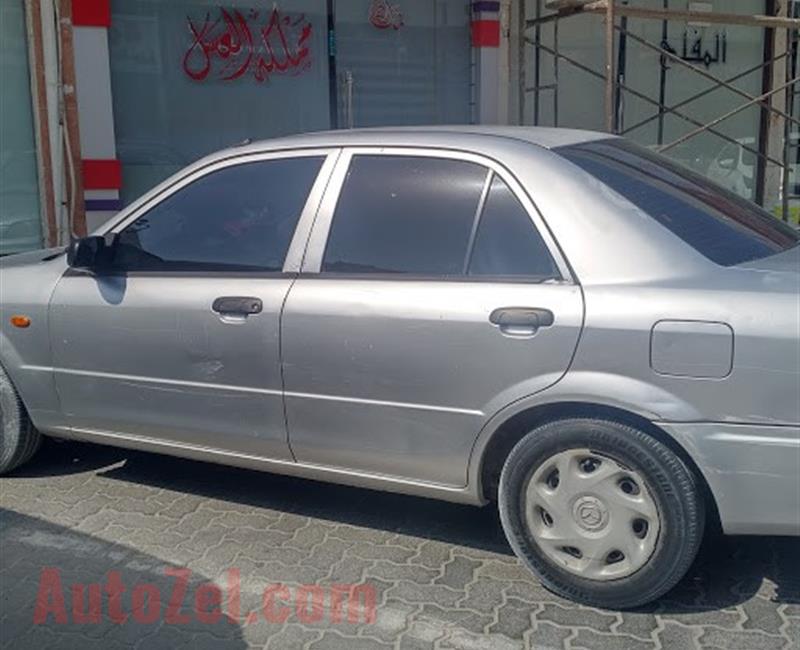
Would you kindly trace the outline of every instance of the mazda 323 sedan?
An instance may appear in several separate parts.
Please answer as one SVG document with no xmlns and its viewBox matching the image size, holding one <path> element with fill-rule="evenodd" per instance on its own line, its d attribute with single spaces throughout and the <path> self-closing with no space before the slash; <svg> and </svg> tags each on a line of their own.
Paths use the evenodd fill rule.
<svg viewBox="0 0 800 650">
<path fill-rule="evenodd" d="M 9 472 L 34 455 L 42 435 L 97 442 L 318 479 L 474 504 L 497 502 L 506 534 L 515 552 L 551 590 L 576 600 L 607 607 L 630 607 L 655 599 L 677 583 L 693 561 L 707 524 L 719 522 L 728 534 L 800 534 L 800 252 L 797 232 L 751 204 L 658 155 L 608 135 L 555 129 L 433 128 L 314 133 L 232 148 L 203 159 L 155 188 L 93 234 L 64 249 L 17 255 L 1 260 L 0 471 Z"/>
</svg>

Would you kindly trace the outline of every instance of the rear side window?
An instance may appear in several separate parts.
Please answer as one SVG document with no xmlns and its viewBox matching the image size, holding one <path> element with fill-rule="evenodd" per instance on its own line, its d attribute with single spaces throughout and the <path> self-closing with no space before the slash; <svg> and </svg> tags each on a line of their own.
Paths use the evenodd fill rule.
<svg viewBox="0 0 800 650">
<path fill-rule="evenodd" d="M 298 220 L 323 161 L 325 157 L 300 157 L 253 162 L 227 167 L 204 176 L 176 192 L 148 211 L 120 233 L 114 266 L 126 270 L 167 271 L 229 270 L 278 272 L 282 270 L 285 257 Z"/>
<path fill-rule="evenodd" d="M 614 190 L 713 262 L 726 267 L 773 255 L 797 245 L 800 234 L 752 203 L 720 187 L 703 177 L 625 140 L 615 139 L 558 148 L 557 152 Z"/>
<path fill-rule="evenodd" d="M 485 168 L 475 163 L 441 158 L 408 156 L 360 155 L 353 158 L 335 210 L 322 266 L 322 272 L 345 273 L 381 273 L 444 276 L 462 274 L 471 234 L 487 172 Z"/>
<path fill-rule="evenodd" d="M 480 164 L 444 158 L 413 156 L 360 155 L 353 158 L 336 207 L 322 265 L 322 272 L 360 274 L 403 274 L 429 276 L 521 277 L 541 279 L 559 276 L 555 264 L 527 212 L 504 181 Z M 492 177 L 487 196 L 483 196 L 490 173 Z"/>
<path fill-rule="evenodd" d="M 498 176 L 494 176 L 480 219 L 468 269 L 469 276 L 493 276 L 506 277 L 521 276 L 543 278 L 558 277 L 558 271 L 545 243 L 534 226 L 528 213 L 504 181 Z"/>
</svg>

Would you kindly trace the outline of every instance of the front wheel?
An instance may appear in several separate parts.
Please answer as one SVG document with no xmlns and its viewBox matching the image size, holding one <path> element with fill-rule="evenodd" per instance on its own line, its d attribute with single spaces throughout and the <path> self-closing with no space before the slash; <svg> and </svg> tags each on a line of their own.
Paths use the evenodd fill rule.
<svg viewBox="0 0 800 650">
<path fill-rule="evenodd" d="M 3 369 L 0 367 L 0 475 L 7 473 L 28 461 L 37 451 L 41 443 L 41 435 L 33 426 L 18 393 Z"/>
<path fill-rule="evenodd" d="M 704 528 L 704 504 L 693 475 L 680 458 L 666 446 L 640 430 L 614 422 L 581 418 L 556 421 L 539 427 L 520 440 L 508 456 L 500 477 L 499 504 L 502 525 L 514 551 L 549 589 L 562 596 L 591 605 L 610 608 L 630 608 L 650 602 L 667 592 L 683 577 L 697 554 Z"/>
</svg>

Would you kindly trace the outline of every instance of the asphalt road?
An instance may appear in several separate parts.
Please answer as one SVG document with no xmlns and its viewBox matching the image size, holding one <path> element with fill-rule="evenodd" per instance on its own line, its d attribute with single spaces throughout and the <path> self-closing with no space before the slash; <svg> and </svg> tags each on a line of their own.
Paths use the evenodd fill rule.
<svg viewBox="0 0 800 650">
<path fill-rule="evenodd" d="M 510 553 L 493 507 L 481 509 L 269 475 L 148 454 L 82 444 L 49 442 L 33 463 L 0 480 L 0 643 L 3 648 L 232 648 L 492 648 L 546 648 L 652 650 L 663 648 L 775 649 L 800 647 L 800 541 L 784 538 L 721 538 L 707 545 L 689 575 L 666 598 L 638 611 L 620 613 L 579 606 L 551 595 L 534 580 Z"/>
</svg>

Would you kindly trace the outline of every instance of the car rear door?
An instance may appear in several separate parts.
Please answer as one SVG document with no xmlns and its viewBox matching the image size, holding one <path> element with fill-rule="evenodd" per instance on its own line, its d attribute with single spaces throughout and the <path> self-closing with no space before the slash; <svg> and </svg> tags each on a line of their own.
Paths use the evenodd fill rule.
<svg viewBox="0 0 800 650">
<path fill-rule="evenodd" d="M 545 389 L 565 374 L 577 343 L 583 318 L 582 296 L 529 198 L 507 170 L 479 156 L 438 150 L 370 147 L 345 150 L 338 161 L 313 228 L 301 274 L 287 297 L 282 324 L 285 400 L 291 447 L 298 461 L 451 486 L 464 486 L 471 447 L 490 415 L 519 398 Z"/>
<path fill-rule="evenodd" d="M 291 460 L 283 412 L 279 338 L 280 311 L 295 275 L 322 192 L 338 151 L 317 150 L 253 155 L 218 162 L 183 179 L 112 228 L 119 240 L 111 269 L 96 274 L 71 268 L 58 284 L 51 302 L 50 321 L 56 387 L 70 426 L 80 435 L 154 439 L 163 443 Z"/>
</svg>

